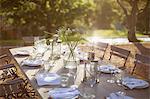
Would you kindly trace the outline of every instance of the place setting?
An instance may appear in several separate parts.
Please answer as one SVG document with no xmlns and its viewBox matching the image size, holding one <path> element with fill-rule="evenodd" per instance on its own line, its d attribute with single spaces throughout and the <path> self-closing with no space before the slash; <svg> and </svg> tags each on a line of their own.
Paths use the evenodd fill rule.
<svg viewBox="0 0 150 99">
<path fill-rule="evenodd" d="M 120 73 L 121 71 L 121 69 L 120 69 L 116 66 L 108 64 L 106 65 L 102 65 L 98 66 L 97 70 L 98 68 L 98 72 L 99 71 L 103 73 L 111 74 L 112 73 Z"/>
<path fill-rule="evenodd" d="M 19 51 L 15 51 L 13 55 L 13 56 L 18 57 L 26 57 L 30 56 L 30 52 L 26 50 L 17 50 Z"/>
<path fill-rule="evenodd" d="M 42 67 L 40 66 L 44 65 L 44 61 L 43 57 L 45 53 L 46 50 L 42 52 L 42 53 L 37 50 L 38 49 L 33 49 L 31 54 L 29 55 L 31 56 L 29 56 L 23 60 L 21 61 L 20 65 L 26 67 L 35 68 Z"/>
<path fill-rule="evenodd" d="M 116 92 L 114 92 L 109 94 L 106 98 L 107 99 L 136 99 L 132 97 L 131 97 L 125 94 L 127 93 L 120 91 Z"/>
<path fill-rule="evenodd" d="M 78 89 L 77 85 L 70 84 L 70 77 L 67 73 L 65 74 L 66 73 L 61 74 L 46 72 L 41 72 L 43 73 L 38 73 L 35 77 L 37 83 L 39 87 L 49 86 L 53 87 L 51 86 L 55 86 L 55 88 L 45 91 L 44 93 L 47 93 L 50 99 L 52 98 L 53 99 L 76 99 L 78 96 L 79 98 L 80 92 Z"/>
<path fill-rule="evenodd" d="M 52 90 L 49 90 L 48 94 L 50 99 L 52 98 L 53 99 L 75 99 L 79 98 L 80 94 L 80 91 L 78 90 L 79 89 L 73 86 L 70 87 L 66 88 L 56 88 Z"/>
<path fill-rule="evenodd" d="M 100 75 L 104 75 L 104 74 L 109 77 L 106 77 L 109 79 L 105 80 L 109 83 L 115 83 L 116 81 L 115 80 L 116 76 L 121 74 L 122 72 L 122 70 L 118 68 L 118 67 L 111 64 L 103 64 L 99 66 L 98 65 L 97 70 L 100 74 Z"/>
<path fill-rule="evenodd" d="M 130 90 L 136 89 L 134 90 L 144 89 L 149 87 L 149 83 L 147 81 L 133 77 L 125 77 L 121 79 L 121 82 L 119 82 L 119 86 L 123 87 L 126 91 L 127 89 Z M 123 91 L 119 91 L 117 92 L 110 93 L 107 97 L 106 95 L 106 99 L 136 99 L 136 98 L 129 96 Z"/>
<path fill-rule="evenodd" d="M 122 85 L 123 85 L 127 87 L 132 90 L 133 89 L 139 89 L 148 88 L 149 86 L 149 82 L 148 82 L 144 80 L 133 77 L 126 77 L 122 78 L 122 83 L 121 81 Z"/>
<path fill-rule="evenodd" d="M 32 58 L 34 59 L 30 58 L 25 58 L 27 59 L 22 60 L 20 64 L 21 66 L 33 68 L 38 68 L 42 66 L 44 61 L 40 59 L 36 59 Z"/>
</svg>

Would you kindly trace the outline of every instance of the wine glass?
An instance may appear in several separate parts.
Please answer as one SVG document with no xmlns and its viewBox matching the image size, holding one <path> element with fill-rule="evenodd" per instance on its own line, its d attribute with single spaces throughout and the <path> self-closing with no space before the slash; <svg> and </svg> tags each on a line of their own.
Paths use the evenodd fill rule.
<svg viewBox="0 0 150 99">
<path fill-rule="evenodd" d="M 44 61 L 44 69 L 46 73 L 54 66 L 51 62 L 48 61 Z"/>
<path fill-rule="evenodd" d="M 34 40 L 34 48 L 33 46 L 34 50 L 33 50 L 35 54 L 36 52 L 37 57 L 42 58 L 43 57 L 45 53 L 48 49 L 46 42 L 46 39 L 41 39 L 40 41 L 39 37 L 35 37 Z"/>
<path fill-rule="evenodd" d="M 68 74 L 61 74 L 61 86 L 64 87 L 68 87 L 69 83 L 69 78 Z"/>
<path fill-rule="evenodd" d="M 121 71 L 115 75 L 117 85 L 121 86 L 122 84 L 122 80 L 124 77 L 124 73 L 125 72 Z"/>
<path fill-rule="evenodd" d="M 110 69 L 109 72 L 110 70 L 110 79 L 107 80 L 107 82 L 111 83 L 115 83 L 114 76 L 116 74 L 114 69 Z"/>
<path fill-rule="evenodd" d="M 88 86 L 85 84 L 84 85 L 83 83 L 82 88 L 80 88 L 80 93 L 81 99 L 83 98 L 84 99 L 95 99 L 96 95 L 95 97 L 95 92 L 94 88 L 92 88 Z"/>
</svg>

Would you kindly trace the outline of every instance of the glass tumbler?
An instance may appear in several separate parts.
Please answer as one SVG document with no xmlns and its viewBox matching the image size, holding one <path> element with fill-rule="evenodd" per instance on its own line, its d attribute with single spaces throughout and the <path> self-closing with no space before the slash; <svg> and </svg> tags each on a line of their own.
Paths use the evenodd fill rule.
<svg viewBox="0 0 150 99">
<path fill-rule="evenodd" d="M 61 77 L 61 86 L 64 87 L 68 87 L 69 83 L 69 75 L 65 74 L 62 74 Z"/>
</svg>

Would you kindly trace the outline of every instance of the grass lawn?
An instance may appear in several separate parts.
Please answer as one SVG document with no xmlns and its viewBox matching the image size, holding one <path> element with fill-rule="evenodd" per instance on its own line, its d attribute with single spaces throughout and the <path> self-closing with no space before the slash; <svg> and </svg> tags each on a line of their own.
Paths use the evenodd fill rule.
<svg viewBox="0 0 150 99">
<path fill-rule="evenodd" d="M 91 31 L 86 34 L 85 36 L 87 37 L 94 36 L 104 38 L 126 38 L 127 36 L 127 31 L 123 31 L 111 30 L 95 30 L 93 31 L 91 33 Z M 136 36 L 139 37 L 144 37 L 146 36 L 139 33 L 137 33 Z"/>
<path fill-rule="evenodd" d="M 82 36 L 86 38 L 87 37 L 92 37 L 95 36 L 93 37 L 107 38 L 127 38 L 127 31 L 123 31 L 109 30 L 92 30 L 94 31 L 89 31 L 85 34 Z M 4 45 L 8 46 L 23 45 L 24 43 L 24 41 L 22 40 L 0 40 L 0 46 L 6 46 Z M 137 33 L 136 36 L 139 37 L 147 37 L 147 36 Z"/>
<path fill-rule="evenodd" d="M 11 46 L 20 45 L 24 44 L 24 41 L 22 40 L 0 40 L 0 46 Z"/>
</svg>

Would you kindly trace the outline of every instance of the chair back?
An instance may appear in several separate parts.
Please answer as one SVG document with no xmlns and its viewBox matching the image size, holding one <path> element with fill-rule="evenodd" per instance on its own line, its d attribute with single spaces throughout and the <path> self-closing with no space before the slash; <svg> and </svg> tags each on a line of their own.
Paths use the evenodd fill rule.
<svg viewBox="0 0 150 99">
<path fill-rule="evenodd" d="M 136 74 L 140 76 L 145 79 L 149 79 L 150 81 L 150 76 L 149 78 L 150 72 L 150 57 L 144 55 L 138 54 L 136 54 L 135 57 L 134 66 L 132 72 L 132 74 Z"/>
<path fill-rule="evenodd" d="M 100 55 L 100 58 L 103 59 L 105 55 L 107 47 L 108 47 L 108 43 L 98 42 L 96 45 L 99 52 L 102 52 L 102 55 Z"/>
<path fill-rule="evenodd" d="M 0 84 L 0 91 L 1 89 L 0 93 L 0 97 L 11 98 L 9 97 L 13 98 L 11 97 L 15 98 L 18 98 L 19 96 L 19 94 L 26 94 L 27 95 L 28 94 L 26 89 L 25 86 L 24 80 L 21 78 L 16 78 L 18 79 L 10 80 L 9 80 L 5 82 Z"/>
<path fill-rule="evenodd" d="M 9 64 L 1 66 L 0 67 L 0 80 L 4 80 L 3 81 L 7 79 L 14 79 L 19 77 L 18 74 L 18 72 L 16 66 L 13 64 Z"/>
<path fill-rule="evenodd" d="M 0 57 L 0 65 L 4 65 L 10 63 L 11 59 L 7 54 L 1 54 Z"/>
<path fill-rule="evenodd" d="M 111 59 L 113 55 L 124 59 L 123 67 L 125 67 L 126 62 L 130 53 L 131 52 L 125 49 L 120 48 L 112 45 L 111 48 L 109 60 L 111 60 Z"/>
</svg>

